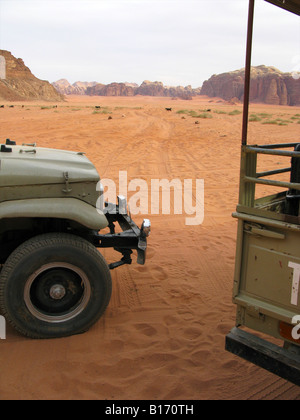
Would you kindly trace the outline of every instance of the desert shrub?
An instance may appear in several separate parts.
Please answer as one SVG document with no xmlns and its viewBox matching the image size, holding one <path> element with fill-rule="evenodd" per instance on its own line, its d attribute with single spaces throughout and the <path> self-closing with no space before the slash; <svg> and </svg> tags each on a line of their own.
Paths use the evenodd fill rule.
<svg viewBox="0 0 300 420">
<path fill-rule="evenodd" d="M 264 113 L 258 113 L 258 116 L 262 118 L 271 118 L 272 116 L 272 114 Z"/>
<path fill-rule="evenodd" d="M 188 110 L 184 109 L 176 112 L 178 114 L 184 114 L 190 116 L 194 118 L 204 118 L 202 119 L 209 118 L 213 118 L 211 114 L 207 112 L 202 112 L 200 113 L 194 110 Z"/>
<path fill-rule="evenodd" d="M 262 124 L 266 124 L 277 125 L 278 123 L 278 121 L 276 120 L 265 120 L 267 121 L 263 121 Z"/>
<path fill-rule="evenodd" d="M 180 114 L 189 114 L 190 111 L 191 113 L 191 111 L 184 109 L 180 110 L 179 110 L 175 113 Z"/>
<path fill-rule="evenodd" d="M 296 114 L 289 119 L 293 120 L 300 120 L 300 114 Z"/>
<path fill-rule="evenodd" d="M 230 112 L 227 114 L 233 116 L 235 115 L 238 115 L 242 113 L 242 111 L 238 110 L 234 110 Z"/>
<path fill-rule="evenodd" d="M 104 108 L 100 110 L 94 110 L 92 114 L 106 114 L 104 115 L 108 114 L 112 114 L 112 112 L 108 109 L 110 108 Z"/>
<path fill-rule="evenodd" d="M 217 114 L 227 114 L 225 111 L 221 110 L 214 110 L 213 112 Z"/>
<path fill-rule="evenodd" d="M 213 118 L 211 114 L 207 113 L 202 113 L 194 116 L 198 118 L 208 119 Z"/>
<path fill-rule="evenodd" d="M 262 117 L 261 119 L 258 115 L 254 114 L 251 114 L 249 118 L 249 122 L 258 122 L 262 121 Z"/>
<path fill-rule="evenodd" d="M 279 118 L 276 120 L 278 123 L 278 125 L 286 125 L 290 123 L 294 123 L 292 121 Z"/>
</svg>

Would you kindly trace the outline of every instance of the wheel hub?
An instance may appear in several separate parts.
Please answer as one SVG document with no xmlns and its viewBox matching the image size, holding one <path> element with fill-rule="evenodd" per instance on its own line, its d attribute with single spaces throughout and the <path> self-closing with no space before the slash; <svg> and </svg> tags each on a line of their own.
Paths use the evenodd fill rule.
<svg viewBox="0 0 300 420">
<path fill-rule="evenodd" d="M 52 299 L 58 300 L 62 299 L 65 295 L 66 294 L 66 290 L 64 286 L 59 284 L 54 284 L 50 289 L 49 294 Z"/>
<path fill-rule="evenodd" d="M 24 288 L 24 301 L 30 313 L 40 320 L 52 323 L 56 323 L 65 322 L 74 318 L 80 314 L 86 307 L 91 295 L 91 290 L 89 281 L 85 273 L 79 267 L 63 262 L 53 262 L 42 266 L 29 277 Z"/>
</svg>

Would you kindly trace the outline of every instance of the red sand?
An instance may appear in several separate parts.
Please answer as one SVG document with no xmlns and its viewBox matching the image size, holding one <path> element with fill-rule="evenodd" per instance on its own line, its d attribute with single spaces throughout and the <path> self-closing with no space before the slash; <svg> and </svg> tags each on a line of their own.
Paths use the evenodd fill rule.
<svg viewBox="0 0 300 420">
<path fill-rule="evenodd" d="M 242 110 L 241 105 L 230 105 L 203 97 L 187 101 L 145 97 L 122 98 L 104 97 L 70 97 L 67 102 L 58 104 L 58 108 L 46 108 L 50 104 L 32 103 L 15 103 L 15 107 L 0 109 L 0 133 L 2 142 L 8 137 L 20 143 L 35 141 L 41 146 L 84 151 L 97 168 L 102 178 L 118 180 L 119 170 L 128 170 L 128 179 L 141 178 L 150 183 L 151 178 L 205 179 L 205 216 L 203 224 L 198 226 L 185 226 L 185 215 L 148 215 L 152 222 L 152 232 L 148 242 L 148 258 L 145 266 L 138 266 L 135 259 L 131 266 L 124 266 L 112 271 L 113 291 L 111 302 L 103 318 L 85 334 L 61 339 L 47 340 L 35 340 L 27 339 L 8 327 L 6 340 L 0 340 L 0 399 L 95 399 L 99 400 L 178 399 L 200 400 L 207 399 L 300 399 L 300 388 L 224 351 L 225 336 L 235 324 L 235 308 L 231 301 L 235 253 L 236 221 L 230 216 L 237 205 L 242 114 L 228 115 L 231 110 Z M 286 126 L 264 125 L 258 122 L 249 125 L 249 143 L 299 141 L 299 126 L 294 122 Z M 265 112 L 287 119 L 300 112 L 300 108 L 253 105 L 250 112 Z M 211 108 L 212 119 L 199 119 L 175 112 L 184 109 L 202 110 Z M 94 114 L 94 105 L 108 106 L 112 119 L 108 120 L 108 114 Z M 104 253 L 109 262 L 116 260 L 119 256 L 108 250 Z M 138 215 L 133 218 L 139 223 L 145 215 Z M 167 112 L 164 107 L 173 107 L 172 112 Z"/>
</svg>

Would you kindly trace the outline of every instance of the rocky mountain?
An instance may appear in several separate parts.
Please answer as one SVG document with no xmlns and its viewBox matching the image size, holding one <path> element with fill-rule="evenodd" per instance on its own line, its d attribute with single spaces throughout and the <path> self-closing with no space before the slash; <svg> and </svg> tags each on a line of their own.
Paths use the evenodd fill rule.
<svg viewBox="0 0 300 420">
<path fill-rule="evenodd" d="M 8 51 L 4 50 L 0 50 L 1 64 L 0 87 L 0 99 L 15 101 L 22 100 L 35 100 L 58 101 L 64 100 L 64 97 L 47 81 L 36 78 L 26 66 L 21 58 L 16 58 Z"/>
<path fill-rule="evenodd" d="M 250 95 L 250 102 L 263 103 L 277 105 L 289 105 L 293 106 L 300 105 L 300 79 L 296 80 L 291 73 L 284 73 L 273 67 L 262 66 L 252 67 L 251 72 Z M 244 75 L 245 69 L 235 71 L 212 76 L 210 79 L 204 82 L 201 91 L 201 95 L 206 95 L 210 97 L 219 97 L 227 101 L 237 100 L 242 101 L 244 92 Z"/>
<path fill-rule="evenodd" d="M 89 87 L 87 88 L 86 93 L 87 95 L 94 96 L 134 96 L 135 87 L 128 85 L 124 83 L 112 83 L 107 85 L 101 84 L 96 84 L 95 86 Z"/>
<path fill-rule="evenodd" d="M 193 89 L 191 86 L 181 87 L 164 86 L 162 82 L 145 80 L 140 86 L 134 83 L 111 83 L 107 85 L 95 82 L 76 82 L 71 85 L 66 79 L 61 79 L 51 84 L 47 81 L 36 78 L 26 66 L 21 58 L 16 58 L 8 51 L 0 49 L 0 99 L 9 100 L 34 100 L 59 101 L 64 100 L 64 95 L 116 96 L 132 96 L 139 95 L 169 97 L 189 99 L 197 95 L 205 95 L 211 97 L 218 97 L 228 101 L 242 101 L 244 92 L 244 69 L 242 69 L 213 76 L 204 82 L 202 88 Z M 275 68 L 262 65 L 252 68 L 251 73 L 250 96 L 250 102 L 264 103 L 278 105 L 300 105 L 300 78 L 296 79 L 291 73 L 284 73 Z"/>
<path fill-rule="evenodd" d="M 84 82 L 78 81 L 72 84 L 69 83 L 67 79 L 61 79 L 57 81 L 52 83 L 52 84 L 56 90 L 60 93 L 64 95 L 85 95 L 86 93 L 87 88 L 94 86 L 98 83 L 96 82 Z"/>
<path fill-rule="evenodd" d="M 185 99 L 190 99 L 197 95 L 202 95 L 221 98 L 227 101 L 234 102 L 243 101 L 245 69 L 242 69 L 213 76 L 204 82 L 202 88 L 193 89 L 190 85 L 185 87 L 179 86 L 175 87 L 169 86 L 164 86 L 162 82 L 157 81 L 153 82 L 146 80 L 140 85 L 132 83 L 111 83 L 107 85 L 95 82 L 77 82 L 72 85 L 65 79 L 52 83 L 59 93 L 66 95 L 75 94 L 95 96 L 133 96 L 137 95 L 150 96 L 171 97 Z M 250 102 L 264 103 L 278 105 L 300 105 L 300 79 L 296 80 L 291 73 L 284 73 L 273 67 L 262 66 L 252 67 L 251 75 L 250 96 Z"/>
<path fill-rule="evenodd" d="M 162 82 L 154 81 L 156 82 L 144 81 L 140 86 L 134 83 L 111 83 L 107 85 L 94 82 L 89 83 L 87 82 L 77 82 L 72 85 L 65 79 L 60 80 L 51 84 L 61 93 L 65 95 L 76 94 L 84 94 L 92 96 L 133 96 L 137 95 L 171 97 L 179 97 L 183 99 L 190 99 L 194 96 L 200 94 L 200 88 L 194 89 L 190 86 L 185 87 L 179 86 L 176 87 L 164 86 Z M 79 83 L 81 83 L 80 92 L 78 87 Z"/>
<path fill-rule="evenodd" d="M 184 99 L 192 99 L 193 96 L 200 94 L 200 88 L 194 90 L 190 85 L 185 87 L 179 86 L 175 87 L 169 86 L 165 86 L 160 82 L 152 82 L 145 80 L 136 90 L 136 94 L 140 95 L 157 96 L 174 97 L 178 97 Z"/>
</svg>

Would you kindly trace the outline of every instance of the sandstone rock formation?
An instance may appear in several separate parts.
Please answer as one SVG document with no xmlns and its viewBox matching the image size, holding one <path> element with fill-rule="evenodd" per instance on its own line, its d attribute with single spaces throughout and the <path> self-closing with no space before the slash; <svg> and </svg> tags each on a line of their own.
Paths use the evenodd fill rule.
<svg viewBox="0 0 300 420">
<path fill-rule="evenodd" d="M 244 89 L 244 69 L 234 71 L 217 75 L 213 75 L 210 79 L 204 82 L 202 88 L 193 89 L 190 85 L 185 87 L 179 86 L 166 86 L 161 82 L 157 81 L 153 82 L 146 80 L 139 86 L 134 83 L 111 83 L 107 85 L 94 82 L 77 82 L 72 85 L 64 78 L 52 84 L 59 92 L 65 95 L 76 94 L 84 94 L 92 96 L 132 96 L 139 95 L 168 97 L 186 99 L 190 99 L 197 95 L 203 95 L 221 98 L 231 103 L 237 103 L 243 101 Z M 263 66 L 252 67 L 250 91 L 250 101 L 278 105 L 300 105 L 300 79 L 296 80 L 290 73 L 283 73 L 275 68 L 262 65 Z"/>
<path fill-rule="evenodd" d="M 278 105 L 289 105 L 293 106 L 300 105 L 300 79 L 296 80 L 290 73 L 284 73 L 273 67 L 263 66 L 252 67 L 251 73 L 250 96 L 250 101 Z M 210 79 L 204 82 L 201 91 L 201 95 L 206 95 L 210 97 L 219 97 L 227 101 L 231 101 L 233 97 L 241 101 L 243 100 L 244 88 L 244 69 L 234 71 L 212 76 Z"/>
<path fill-rule="evenodd" d="M 107 85 L 99 84 L 94 85 L 96 86 L 89 87 L 87 88 L 86 93 L 87 95 L 96 96 L 134 96 L 134 87 L 126 85 L 125 83 L 112 83 Z"/>
<path fill-rule="evenodd" d="M 156 81 L 156 82 L 145 81 L 136 89 L 135 94 L 142 95 L 154 96 L 171 97 L 176 97 L 184 99 L 192 99 L 193 96 L 200 94 L 200 88 L 194 90 L 190 85 L 185 87 L 179 86 L 175 87 L 171 86 L 165 86 L 160 82 Z"/>
<path fill-rule="evenodd" d="M 69 83 L 67 79 L 61 79 L 57 81 L 52 83 L 52 84 L 58 92 L 64 95 L 85 95 L 86 93 L 87 88 L 94 86 L 98 83 L 96 82 L 84 82 L 78 81 L 72 84 Z"/>
<path fill-rule="evenodd" d="M 26 66 L 21 58 L 16 58 L 8 51 L 4 50 L 0 50 L 0 55 L 5 65 L 5 72 L 1 75 L 0 82 L 0 99 L 15 101 L 22 100 L 34 100 L 59 101 L 64 100 L 64 97 L 47 81 L 36 78 Z"/>
<path fill-rule="evenodd" d="M 65 95 L 76 94 L 84 94 L 92 96 L 133 96 L 137 95 L 150 96 L 173 97 L 178 97 L 184 99 L 192 99 L 193 96 L 200 94 L 200 88 L 194 89 L 190 86 L 183 87 L 181 86 L 174 87 L 170 86 L 164 86 L 162 82 L 154 81 L 156 82 L 144 81 L 140 86 L 134 83 L 118 83 L 114 82 L 107 85 L 94 82 L 89 83 L 87 82 L 77 82 L 76 90 L 74 87 L 75 84 L 71 85 L 66 79 L 61 79 L 56 82 L 53 82 L 53 86 L 61 93 Z M 77 85 L 82 83 L 80 92 Z"/>
<path fill-rule="evenodd" d="M 146 80 L 137 88 L 136 93 L 136 94 L 146 96 L 162 96 L 160 97 L 166 96 L 165 93 L 165 89 L 163 83 L 158 81 L 152 82 Z"/>
</svg>

